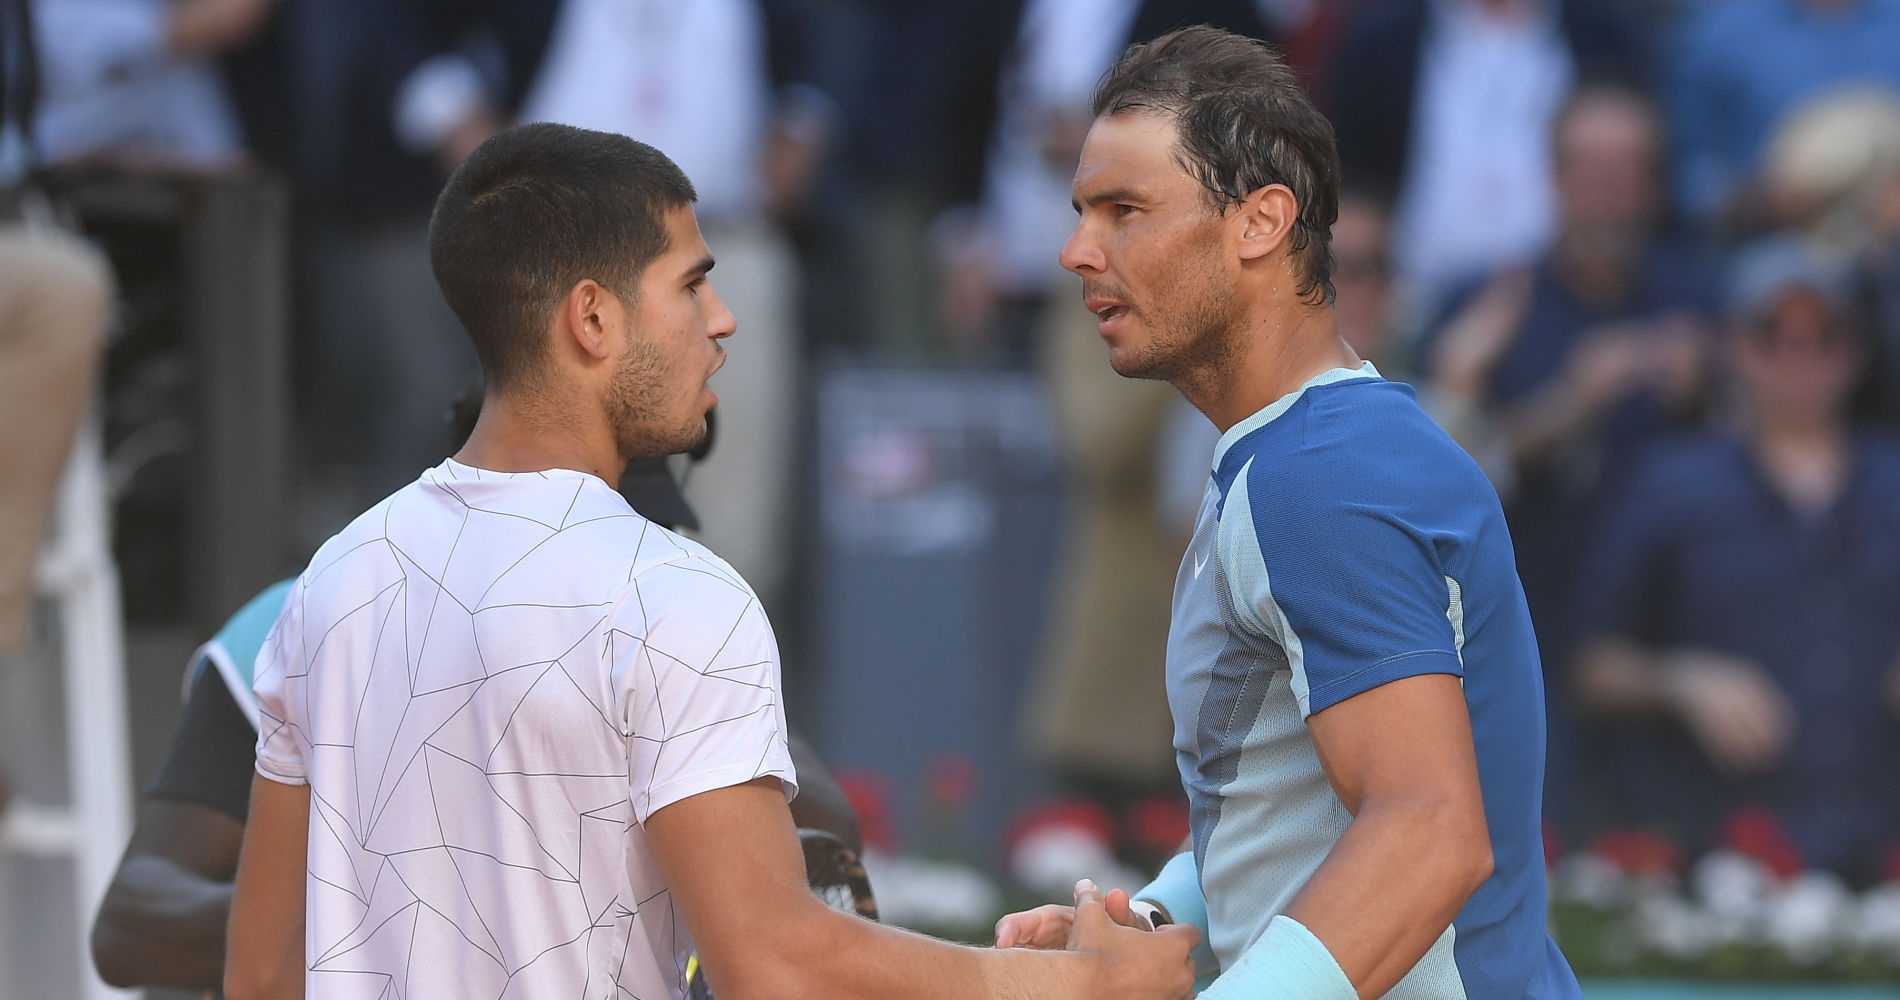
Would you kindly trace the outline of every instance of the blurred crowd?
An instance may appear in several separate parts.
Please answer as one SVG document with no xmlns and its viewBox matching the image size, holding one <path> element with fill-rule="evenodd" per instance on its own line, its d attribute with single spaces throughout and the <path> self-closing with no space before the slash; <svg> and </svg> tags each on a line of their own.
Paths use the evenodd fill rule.
<svg viewBox="0 0 1900 1000">
<path fill-rule="evenodd" d="M 33 353 L 54 326 L 91 346 L 101 321 L 20 307 L 16 198 L 37 168 L 204 174 L 274 170 L 293 185 L 299 489 L 313 542 L 441 456 L 443 408 L 475 378 L 474 357 L 429 276 L 426 218 L 445 172 L 508 123 L 556 121 L 625 133 L 661 147 L 692 177 L 721 292 L 741 321 L 719 388 L 718 444 L 685 485 L 707 540 L 773 602 L 798 585 L 794 513 L 807 480 L 812 374 L 830 359 L 1039 372 L 1046 378 L 1071 488 L 1065 543 L 1024 740 L 1041 760 L 1116 809 L 1177 785 L 1160 674 L 1169 593 L 1216 434 L 1164 385 L 1117 380 L 1056 254 L 1074 221 L 1068 190 L 1096 79 L 1125 45 L 1184 23 L 1211 23 L 1278 42 L 1335 124 L 1347 182 L 1333 239 L 1340 331 L 1389 378 L 1406 380 L 1494 480 L 1508 516 L 1543 655 L 1551 737 L 1546 809 L 1554 832 L 1574 844 L 1629 827 L 1662 830 L 1691 854 L 1721 842 L 1734 815 L 1769 813 L 1808 864 L 1869 880 L 1900 857 L 1900 647 L 1900 372 L 1900 0 L 269 0 L 1 0 L 6 72 L 0 145 L 0 352 Z M 62 256 L 92 301 L 107 284 L 79 249 Z M 0 458 L 13 467 L 19 421 L 6 417 Z M 26 497 L 8 520 L 44 520 L 45 501 Z M 19 396 L 0 357 L 0 408 Z"/>
</svg>

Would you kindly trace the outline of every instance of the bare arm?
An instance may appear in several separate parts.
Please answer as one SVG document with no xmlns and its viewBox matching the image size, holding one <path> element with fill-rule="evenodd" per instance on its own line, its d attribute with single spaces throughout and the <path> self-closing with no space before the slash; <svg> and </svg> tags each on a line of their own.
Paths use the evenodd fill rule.
<svg viewBox="0 0 1900 1000">
<path fill-rule="evenodd" d="M 147 986 L 202 990 L 214 990 L 222 983 L 226 930 L 244 825 L 225 812 L 198 804 L 151 799 L 141 803 L 131 842 L 106 894 L 90 938 L 94 962 L 103 980 L 116 987 Z"/>
<path fill-rule="evenodd" d="M 1323 770 L 1354 821 L 1286 911 L 1323 943 L 1362 998 L 1380 997 L 1412 969 L 1492 871 L 1493 863 L 1467 710 L 1460 679 L 1450 674 L 1429 674 L 1392 681 L 1311 716 L 1308 722 Z"/>
<path fill-rule="evenodd" d="M 1622 636 L 1605 636 L 1586 644 L 1575 659 L 1575 680 L 1584 707 L 1603 716 L 1625 718 L 1664 715 L 1676 718 L 1688 728 L 1713 763 L 1730 773 L 1748 773 L 1773 764 L 1788 747 L 1795 730 L 1794 710 L 1771 677 L 1758 664 L 1719 652 L 1694 649 L 1653 650 Z"/>
<path fill-rule="evenodd" d="M 821 830 L 833 834 L 854 852 L 862 853 L 863 847 L 860 825 L 855 809 L 827 765 L 806 741 L 794 733 L 788 736 L 788 747 L 797 774 L 799 794 L 790 807 L 794 822 L 800 828 Z"/>
<path fill-rule="evenodd" d="M 1381 997 L 1414 967 L 1493 869 L 1466 705 L 1458 677 L 1447 674 L 1429 674 L 1394 680 L 1309 717 L 1309 728 L 1329 783 L 1355 819 L 1286 912 L 1323 944 L 1361 998 Z M 1006 917 L 998 926 L 999 941 L 1046 948 L 1057 946 L 1071 916 L 1065 907 L 1048 906 Z M 1116 893 L 1107 907 L 1118 921 L 1127 921 L 1126 898 Z M 1206 995 L 1240 996 L 1231 982 L 1217 982 Z"/>
<path fill-rule="evenodd" d="M 168 32 L 168 42 L 173 53 L 182 57 L 216 54 L 239 46 L 250 39 L 270 13 L 275 0 L 183 0 L 174 4 Z"/>
<path fill-rule="evenodd" d="M 259 776 L 253 779 L 249 822 L 240 858 L 228 932 L 228 954 L 223 987 L 228 1000 L 300 1000 L 304 995 L 305 963 L 305 903 L 310 796 L 308 786 L 282 784 Z"/>
<path fill-rule="evenodd" d="M 874 923 L 825 907 L 806 888 L 800 851 L 778 781 L 768 778 L 691 797 L 659 810 L 645 823 L 649 841 L 699 952 L 711 985 L 726 1000 L 769 996 L 850 1000 L 901 996 L 918 1000 L 966 1000 L 970 998 L 1175 998 L 1188 996 L 1194 976 L 1187 957 L 1198 935 L 1188 928 L 1155 936 L 1111 925 L 1098 894 L 1085 897 L 1078 911 L 1074 953 L 983 950 L 949 944 Z"/>
<path fill-rule="evenodd" d="M 1563 369 L 1544 387 L 1503 415 L 1503 425 L 1511 451 L 1521 466 L 1530 466 L 1547 459 L 1554 450 L 1596 428 L 1611 410 L 1635 391 L 1649 389 L 1668 405 L 1678 409 L 1694 399 L 1702 378 L 1702 352 L 1697 325 L 1685 316 L 1614 324 L 1589 331 L 1573 350 Z"/>
</svg>

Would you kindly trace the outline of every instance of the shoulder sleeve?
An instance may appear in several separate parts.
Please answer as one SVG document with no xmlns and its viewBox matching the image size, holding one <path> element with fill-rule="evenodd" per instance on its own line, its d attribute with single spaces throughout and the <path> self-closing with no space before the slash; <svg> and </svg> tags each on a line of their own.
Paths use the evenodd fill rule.
<svg viewBox="0 0 1900 1000">
<path fill-rule="evenodd" d="M 1413 522 L 1406 513 L 1370 500 L 1353 498 L 1335 482 L 1322 498 L 1297 487 L 1268 488 L 1265 472 L 1251 467 L 1235 484 L 1222 519 L 1222 553 L 1234 602 L 1286 652 L 1302 714 L 1310 715 L 1370 689 L 1404 677 L 1432 673 L 1462 675 L 1463 607 L 1459 584 L 1444 572 L 1427 527 Z"/>
<path fill-rule="evenodd" d="M 149 797 L 200 804 L 222 811 L 243 822 L 247 817 L 256 732 L 244 716 L 222 674 L 210 663 L 201 659 L 170 746 L 147 793 Z"/>
<path fill-rule="evenodd" d="M 626 728 L 631 800 L 639 823 L 668 805 L 697 794 L 771 775 L 780 779 L 789 798 L 796 793 L 796 778 L 788 748 L 780 688 L 779 653 L 767 617 L 752 592 L 723 561 L 696 557 L 653 567 L 636 577 L 617 606 L 605 650 Z"/>
<path fill-rule="evenodd" d="M 301 729 L 297 723 L 307 667 L 303 655 L 303 610 L 306 593 L 305 583 L 300 577 L 290 592 L 255 661 L 252 688 L 258 704 L 259 718 L 256 751 L 256 770 L 262 777 L 288 784 L 306 784 L 308 779 Z"/>
</svg>

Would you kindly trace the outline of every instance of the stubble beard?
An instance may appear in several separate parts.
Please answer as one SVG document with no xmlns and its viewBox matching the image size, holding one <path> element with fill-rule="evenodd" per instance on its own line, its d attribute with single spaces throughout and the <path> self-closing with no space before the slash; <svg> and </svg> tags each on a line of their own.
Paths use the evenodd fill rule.
<svg viewBox="0 0 1900 1000">
<path fill-rule="evenodd" d="M 1224 369 L 1235 351 L 1232 335 L 1238 324 L 1232 292 L 1208 282 L 1180 308 L 1156 315 L 1143 314 L 1141 318 L 1150 325 L 1152 336 L 1145 347 L 1119 364 L 1111 357 L 1111 366 L 1123 377 L 1165 381 L 1189 395 Z"/>
<path fill-rule="evenodd" d="M 665 456 L 693 450 L 703 442 L 708 432 L 704 413 L 682 419 L 666 414 L 667 391 L 684 376 L 669 368 L 660 352 L 652 344 L 641 342 L 632 346 L 615 371 L 608 388 L 606 403 L 618 453 L 624 461 Z"/>
</svg>

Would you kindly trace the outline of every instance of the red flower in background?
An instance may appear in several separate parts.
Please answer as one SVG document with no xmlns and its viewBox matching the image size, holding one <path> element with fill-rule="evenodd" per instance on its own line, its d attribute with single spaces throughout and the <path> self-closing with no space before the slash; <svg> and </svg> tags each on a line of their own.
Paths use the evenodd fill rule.
<svg viewBox="0 0 1900 1000">
<path fill-rule="evenodd" d="M 862 839 L 866 847 L 888 853 L 894 853 L 898 844 L 889 809 L 890 793 L 890 778 L 879 772 L 865 771 L 838 772 L 836 780 L 857 815 Z"/>
<path fill-rule="evenodd" d="M 1018 845 L 1036 834 L 1064 827 L 1075 828 L 1096 838 L 1104 845 L 1112 846 L 1114 842 L 1114 823 L 1109 813 L 1098 804 L 1083 800 L 1070 799 L 1053 801 L 1034 807 L 1023 814 L 1012 827 L 1006 839 L 1006 848 L 1009 855 L 1013 856 Z"/>
<path fill-rule="evenodd" d="M 1895 842 L 1888 847 L 1883 857 L 1882 872 L 1884 880 L 1891 882 L 1900 882 L 1900 842 Z"/>
<path fill-rule="evenodd" d="M 927 766 L 925 774 L 925 783 L 931 797 L 936 803 L 954 808 L 967 804 L 977 793 L 979 781 L 976 769 L 969 759 L 962 754 L 946 753 L 934 757 Z"/>
<path fill-rule="evenodd" d="M 1597 837 L 1592 845 L 1592 851 L 1630 875 L 1667 875 L 1680 873 L 1683 867 L 1683 854 L 1672 840 L 1653 831 L 1639 830 L 1607 831 Z"/>
<path fill-rule="evenodd" d="M 1805 870 L 1807 865 L 1793 839 L 1777 816 L 1765 808 L 1751 806 L 1737 810 L 1724 822 L 1721 840 L 1727 848 L 1762 863 L 1778 878 L 1789 878 Z"/>
<path fill-rule="evenodd" d="M 1186 798 L 1175 796 L 1163 796 L 1143 800 L 1130 808 L 1125 818 L 1124 832 L 1134 847 L 1145 854 L 1163 857 L 1171 857 L 1191 831 Z"/>
</svg>

